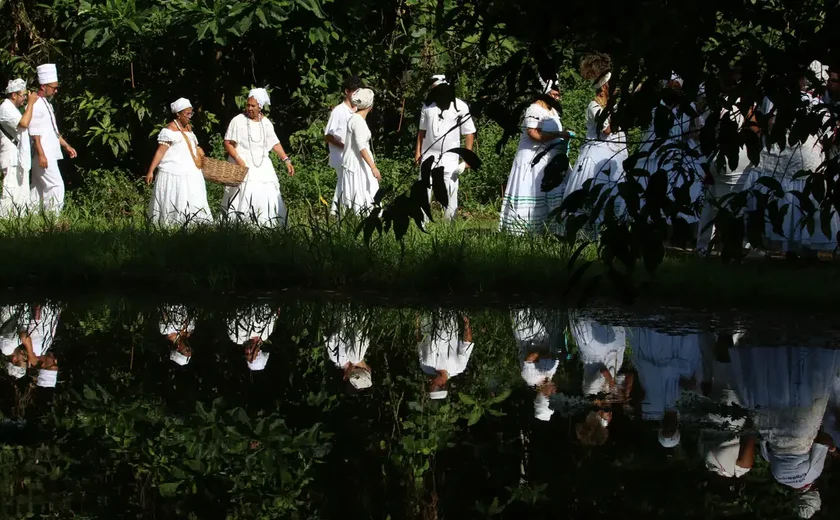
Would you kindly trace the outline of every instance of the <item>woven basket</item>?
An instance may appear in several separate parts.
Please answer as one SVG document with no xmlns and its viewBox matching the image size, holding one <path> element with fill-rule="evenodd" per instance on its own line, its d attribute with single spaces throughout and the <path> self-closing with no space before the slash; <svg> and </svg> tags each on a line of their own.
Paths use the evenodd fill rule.
<svg viewBox="0 0 840 520">
<path fill-rule="evenodd" d="M 242 183 L 248 172 L 248 168 L 240 166 L 236 164 L 211 158 L 204 156 L 202 169 L 204 177 L 208 181 L 215 182 L 227 186 L 237 186 Z"/>
</svg>

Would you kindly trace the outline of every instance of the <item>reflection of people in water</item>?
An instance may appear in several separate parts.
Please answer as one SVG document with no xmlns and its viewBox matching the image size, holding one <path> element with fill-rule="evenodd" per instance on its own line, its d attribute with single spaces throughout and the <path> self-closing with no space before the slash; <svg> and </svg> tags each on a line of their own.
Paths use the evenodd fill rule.
<svg viewBox="0 0 840 520">
<path fill-rule="evenodd" d="M 231 341 L 243 347 L 248 368 L 252 371 L 262 371 L 266 367 L 270 354 L 262 349 L 263 345 L 269 338 L 275 327 L 278 312 L 273 310 L 267 304 L 248 308 L 240 312 L 227 323 L 228 334 Z"/>
<path fill-rule="evenodd" d="M 460 319 L 453 316 L 441 318 L 438 322 L 429 317 L 424 317 L 421 321 L 418 328 L 418 349 L 421 368 L 430 378 L 429 385 L 429 397 L 434 400 L 445 399 L 448 394 L 447 388 L 449 379 L 462 373 L 466 368 L 473 349 L 472 334 L 469 320 L 465 315 Z"/>
<path fill-rule="evenodd" d="M 55 304 L 40 304 L 32 307 L 29 311 L 24 313 L 24 323 L 21 329 L 20 341 L 26 351 L 29 366 L 38 368 L 37 386 L 51 388 L 56 387 L 58 372 L 58 365 L 53 354 L 49 351 L 54 341 L 60 314 L 60 310 Z"/>
<path fill-rule="evenodd" d="M 161 308 L 160 333 L 171 343 L 170 360 L 179 365 L 184 366 L 188 364 L 192 356 L 192 349 L 189 343 L 189 339 L 195 328 L 195 321 L 193 316 L 185 306 L 181 305 L 169 305 Z"/>
<path fill-rule="evenodd" d="M 17 305 L 13 306 L 6 306 L 0 307 L 0 320 L 2 320 L 2 325 L 0 325 L 0 347 L 5 363 L 6 373 L 15 379 L 19 379 L 25 376 L 28 365 L 28 361 L 26 349 L 22 344 L 23 330 L 24 326 L 23 321 L 23 312 L 24 310 L 22 305 Z"/>
<path fill-rule="evenodd" d="M 840 351 L 820 348 L 747 346 L 750 338 L 744 337 L 738 347 L 730 350 L 739 396 L 744 407 L 754 411 L 754 420 L 762 438 L 761 455 L 769 462 L 776 481 L 799 492 L 798 503 L 800 516 L 808 518 L 820 509 L 820 496 L 814 484 L 823 471 L 826 455 L 836 449 L 831 435 L 820 429 L 833 386 L 840 372 Z"/>
<path fill-rule="evenodd" d="M 613 416 L 611 407 L 615 403 L 628 402 L 634 379 L 632 374 L 623 374 L 619 373 L 623 365 L 626 346 L 626 332 L 624 327 L 604 325 L 590 319 L 571 318 L 571 333 L 579 350 L 584 369 L 582 389 L 585 396 L 595 397 L 594 403 L 599 409 L 588 414 L 584 421 L 576 426 L 576 434 L 581 443 L 598 446 L 606 443 L 609 435 L 608 428 Z"/>
<path fill-rule="evenodd" d="M 58 364 L 54 355 L 51 351 L 41 358 L 37 379 L 37 386 L 44 388 L 55 388 L 58 380 Z"/>
<path fill-rule="evenodd" d="M 513 334 L 520 353 L 521 376 L 526 383 L 537 390 L 534 403 L 534 415 L 536 419 L 543 421 L 549 421 L 554 413 L 549 404 L 550 396 L 556 393 L 556 388 L 552 379 L 557 370 L 559 363 L 557 358 L 563 347 L 563 331 L 559 323 L 559 319 L 546 318 L 528 310 L 519 310 L 514 313 L 513 319 L 514 327 Z"/>
<path fill-rule="evenodd" d="M 700 452 L 704 458 L 707 469 L 711 472 L 725 478 L 741 478 L 753 468 L 756 440 L 755 435 L 750 432 L 739 434 L 748 422 L 743 418 L 733 418 L 723 414 L 711 413 L 706 415 L 705 420 L 715 429 L 705 429 L 701 434 L 699 442 Z M 736 391 L 736 385 L 729 354 L 727 350 L 733 343 L 733 335 L 723 334 L 718 337 L 716 342 L 706 341 L 701 345 L 704 372 L 702 390 L 713 402 L 722 407 L 742 406 Z"/>
<path fill-rule="evenodd" d="M 324 340 L 329 359 L 343 372 L 343 378 L 354 390 L 359 391 L 370 388 L 373 383 L 371 369 L 365 361 L 365 355 L 369 346 L 369 339 L 360 326 L 355 326 L 343 318 L 338 328 Z"/>
<path fill-rule="evenodd" d="M 633 361 L 638 373 L 645 395 L 641 404 L 643 420 L 660 420 L 659 441 L 664 448 L 674 448 L 679 445 L 680 437 L 676 405 L 682 389 L 693 390 L 697 386 L 698 372 L 702 369 L 700 349 L 701 336 L 697 334 L 673 335 L 658 332 L 650 328 L 637 328 L 632 332 Z"/>
</svg>

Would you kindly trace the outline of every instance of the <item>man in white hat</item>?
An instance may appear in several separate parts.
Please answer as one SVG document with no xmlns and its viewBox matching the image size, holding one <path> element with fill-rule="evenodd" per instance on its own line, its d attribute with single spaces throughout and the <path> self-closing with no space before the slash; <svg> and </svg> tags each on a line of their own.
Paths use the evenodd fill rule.
<svg viewBox="0 0 840 520">
<path fill-rule="evenodd" d="M 66 151 L 71 159 L 77 157 L 77 152 L 64 140 L 59 131 L 54 111 L 50 101 L 57 92 L 59 84 L 55 64 L 44 64 L 37 68 L 39 87 L 38 94 L 39 98 L 34 104 L 32 119 L 29 126 L 29 131 L 34 144 L 32 171 L 32 185 L 30 193 L 31 202 L 38 205 L 45 211 L 60 213 L 64 205 L 65 187 L 57 162 L 64 158 L 62 148 Z"/>
<path fill-rule="evenodd" d="M 454 90 L 443 75 L 434 75 L 432 79 L 432 85 L 421 112 L 415 152 L 415 161 L 421 163 L 431 156 L 435 159 L 434 167 L 444 167 L 444 180 L 448 193 L 448 202 L 444 210 L 444 220 L 449 221 L 454 220 L 458 205 L 457 201 L 459 177 L 466 167 L 466 163 L 459 164 L 459 155 L 444 152 L 461 146 L 460 136 L 464 136 L 464 149 L 473 150 L 476 128 L 468 106 L 463 100 L 456 98 Z M 431 199 L 431 188 L 427 191 Z"/>
<path fill-rule="evenodd" d="M 351 99 L 354 92 L 363 86 L 361 79 L 356 75 L 346 78 L 342 85 L 342 91 L 344 95 L 342 102 L 333 108 L 324 131 L 325 140 L 328 145 L 329 153 L 329 166 L 336 170 L 337 178 L 337 186 L 341 184 L 343 152 L 349 118 L 357 111 L 352 105 Z M 335 210 L 338 206 L 338 190 L 336 190 L 331 207 Z"/>
<path fill-rule="evenodd" d="M 329 358 L 337 368 L 341 369 L 343 373 L 343 379 L 356 391 L 361 391 L 372 387 L 373 383 L 370 366 L 365 362 L 366 352 L 369 346 L 369 340 L 360 325 L 350 324 L 349 320 L 343 319 L 336 331 L 326 338 L 325 344 Z"/>
<path fill-rule="evenodd" d="M 36 92 L 28 92 L 25 81 L 21 79 L 10 80 L 6 89 L 6 98 L 0 105 L 0 168 L 4 174 L 2 190 L 0 197 L 0 216 L 6 217 L 23 213 L 29 207 L 30 197 L 29 177 L 31 166 L 30 140 L 28 128 L 32 119 L 35 102 L 39 99 Z M 27 107 L 21 116 L 20 109 L 25 103 Z"/>
<path fill-rule="evenodd" d="M 418 349 L 421 368 L 430 378 L 429 383 L 429 397 L 433 400 L 445 399 L 448 395 L 447 387 L 449 379 L 462 373 L 466 368 L 473 349 L 472 334 L 469 320 L 465 315 L 463 319 L 463 333 L 459 335 L 459 326 L 455 317 L 451 316 L 447 318 L 440 318 L 442 322 L 434 324 L 430 318 L 424 319 L 418 330 Z"/>
</svg>

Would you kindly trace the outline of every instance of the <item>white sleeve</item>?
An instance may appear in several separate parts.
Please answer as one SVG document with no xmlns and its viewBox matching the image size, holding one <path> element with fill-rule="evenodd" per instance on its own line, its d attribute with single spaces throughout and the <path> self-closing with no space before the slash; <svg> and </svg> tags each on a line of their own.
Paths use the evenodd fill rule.
<svg viewBox="0 0 840 520">
<path fill-rule="evenodd" d="M 236 143 L 240 142 L 238 128 L 240 127 L 237 123 L 238 116 L 231 120 L 227 128 L 224 138 L 224 140 L 231 141 Z"/>
<path fill-rule="evenodd" d="M 537 129 L 543 118 L 543 111 L 537 104 L 532 104 L 526 111 L 523 120 L 523 126 L 526 128 L 530 128 Z"/>
<path fill-rule="evenodd" d="M 355 148 L 360 151 L 367 149 L 370 153 L 369 142 L 371 135 L 368 127 L 365 121 L 360 117 L 351 119 L 351 121 L 348 125 L 348 128 L 351 124 L 353 132 L 352 135 Z"/>
<path fill-rule="evenodd" d="M 172 146 L 174 142 L 173 136 L 172 136 L 170 131 L 166 128 L 163 128 L 159 133 L 157 138 L 157 142 L 168 146 Z"/>
<path fill-rule="evenodd" d="M 418 129 L 421 131 L 428 131 L 428 108 L 424 105 L 421 109 L 419 125 Z"/>
<path fill-rule="evenodd" d="M 0 108 L 0 124 L 6 129 L 9 134 L 15 136 L 18 129 L 18 126 L 22 116 L 18 110 L 9 107 L 4 103 Z"/>
<path fill-rule="evenodd" d="M 41 136 L 46 134 L 51 124 L 50 118 L 46 106 L 43 104 L 46 102 L 39 98 L 35 103 L 31 120 L 28 128 L 30 136 Z"/>
<path fill-rule="evenodd" d="M 469 107 L 466 103 L 460 102 L 459 108 L 463 108 L 463 110 L 459 110 L 459 122 L 461 122 L 460 129 L 461 135 L 468 135 L 477 133 L 473 118 L 470 112 Z M 456 100 L 456 106 L 458 103 Z"/>
<path fill-rule="evenodd" d="M 324 135 L 331 135 L 338 139 L 339 141 L 343 142 L 345 137 L 344 135 L 340 135 L 341 125 L 340 121 L 341 117 L 338 112 L 341 107 L 340 105 L 332 109 L 326 126 L 324 131 Z"/>
<path fill-rule="evenodd" d="M 273 124 L 269 119 L 265 118 L 262 123 L 265 125 L 266 137 L 266 145 L 268 150 L 273 149 L 280 141 L 275 131 Z"/>
</svg>

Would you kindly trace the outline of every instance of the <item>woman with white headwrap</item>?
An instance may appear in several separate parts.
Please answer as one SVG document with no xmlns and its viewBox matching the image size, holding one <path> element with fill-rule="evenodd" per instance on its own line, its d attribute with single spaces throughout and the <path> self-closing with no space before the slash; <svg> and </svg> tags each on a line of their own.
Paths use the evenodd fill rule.
<svg viewBox="0 0 840 520">
<path fill-rule="evenodd" d="M 374 197 L 379 189 L 381 175 L 375 164 L 370 141 L 372 137 L 366 119 L 372 108 L 374 99 L 374 94 L 372 90 L 367 88 L 362 88 L 354 92 L 351 98 L 351 102 L 356 111 L 348 120 L 346 137 L 344 141 L 345 145 L 342 156 L 342 174 L 339 178 L 334 199 L 336 206 L 332 210 L 340 213 L 343 208 L 355 213 L 360 213 L 372 206 Z"/>
<path fill-rule="evenodd" d="M 167 339 L 171 346 L 169 356 L 170 360 L 180 366 L 185 366 L 190 362 L 192 355 L 192 350 L 188 340 L 195 328 L 195 320 L 191 312 L 184 305 L 166 305 L 161 308 L 161 314 L 159 324 L 159 330 L 161 335 Z"/>
<path fill-rule="evenodd" d="M 32 160 L 28 127 L 32 119 L 34 107 L 39 98 L 37 92 L 27 92 L 26 82 L 20 78 L 9 82 L 6 91 L 6 98 L 0 105 L 0 170 L 4 174 L 0 199 L 0 217 L 18 216 L 28 211 L 30 205 L 30 172 Z M 21 115 L 20 108 L 27 102 L 26 110 Z"/>
<path fill-rule="evenodd" d="M 457 318 L 453 316 L 439 317 L 426 316 L 420 321 L 417 333 L 418 337 L 418 351 L 421 369 L 429 378 L 429 398 L 433 400 L 445 399 L 448 395 L 447 385 L 450 379 L 464 372 L 467 366 L 474 346 L 472 339 L 472 331 L 469 320 L 465 315 L 462 319 L 462 327 L 460 327 Z"/>
<path fill-rule="evenodd" d="M 263 343 L 267 342 L 274 329 L 278 314 L 279 313 L 267 305 L 260 305 L 241 310 L 234 315 L 227 323 L 227 329 L 229 338 L 233 343 L 242 346 L 249 371 L 260 371 L 264 370 L 271 354 L 262 350 Z"/>
<path fill-rule="evenodd" d="M 549 399 L 557 390 L 552 380 L 559 366 L 558 357 L 563 346 L 563 330 L 561 326 L 559 317 L 554 319 L 550 316 L 530 310 L 520 309 L 513 314 L 513 333 L 515 341 L 518 346 L 522 379 L 531 387 L 537 390 L 534 403 L 534 417 L 542 421 L 549 421 L 554 412 L 549 406 Z"/>
<path fill-rule="evenodd" d="M 333 362 L 336 367 L 342 370 L 344 379 L 355 391 L 361 391 L 371 387 L 373 383 L 370 366 L 365 362 L 365 357 L 370 341 L 361 324 L 355 324 L 343 316 L 340 323 L 335 331 L 325 338 L 325 345 L 329 359 Z"/>
<path fill-rule="evenodd" d="M 154 181 L 153 192 L 148 211 L 150 220 L 158 225 L 167 226 L 212 221 L 212 215 L 207 201 L 206 186 L 201 168 L 203 163 L 204 153 L 199 146 L 190 124 L 193 113 L 192 105 L 186 98 L 180 98 L 171 104 L 170 108 L 174 118 L 158 135 L 158 147 L 146 176 L 147 185 Z M 156 168 L 159 174 L 155 179 Z"/>
<path fill-rule="evenodd" d="M 287 211 L 281 195 L 279 181 L 269 154 L 272 150 L 285 165 L 289 175 L 294 175 L 294 168 L 289 157 L 285 152 L 276 134 L 273 124 L 262 112 L 263 107 L 271 104 L 267 91 L 263 88 L 257 88 L 249 92 L 244 113 L 238 115 L 231 120 L 225 135 L 224 146 L 229 155 L 228 161 L 249 169 L 243 182 L 238 186 L 226 186 L 222 202 L 222 207 L 229 217 L 264 226 L 285 226 Z"/>
<path fill-rule="evenodd" d="M 500 215 L 499 230 L 519 235 L 526 234 L 542 234 L 545 230 L 549 213 L 560 204 L 563 194 L 561 181 L 566 171 L 554 171 L 561 154 L 566 153 L 571 134 L 563 129 L 559 113 L 560 88 L 556 78 L 540 79 L 541 89 L 534 101 L 525 111 L 519 145 L 507 182 Z M 546 193 L 543 189 L 546 184 L 555 184 Z M 554 174 L 554 179 L 545 179 L 547 171 Z"/>
<path fill-rule="evenodd" d="M 581 147 L 576 163 L 567 177 L 563 194 L 564 198 L 581 189 L 587 181 L 611 186 L 613 194 L 617 193 L 617 185 L 623 178 L 623 162 L 628 156 L 625 134 L 612 126 L 610 118 L 603 115 L 603 111 L 608 105 L 612 92 L 610 83 L 612 62 L 609 56 L 602 54 L 590 54 L 581 60 L 581 74 L 585 80 L 589 81 L 596 95 L 588 105 L 585 116 L 586 128 L 586 141 Z M 616 215 L 621 214 L 623 205 L 621 200 L 617 199 Z"/>
</svg>

